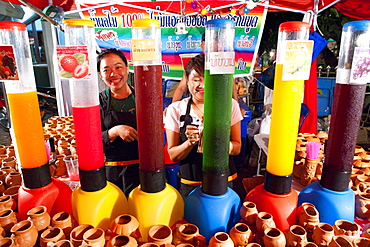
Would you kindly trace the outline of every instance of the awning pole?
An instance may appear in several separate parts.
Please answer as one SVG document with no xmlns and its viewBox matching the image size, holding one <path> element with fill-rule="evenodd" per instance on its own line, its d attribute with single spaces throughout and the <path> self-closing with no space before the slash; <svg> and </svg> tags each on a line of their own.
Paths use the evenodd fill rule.
<svg viewBox="0 0 370 247">
<path fill-rule="evenodd" d="M 323 11 L 332 6 L 341 1 L 342 0 L 335 0 L 335 1 L 330 4 L 329 4 L 326 6 L 319 10 L 318 10 L 317 14 L 318 14 Z"/>
<path fill-rule="evenodd" d="M 25 0 L 20 0 L 18 1 L 32 10 L 37 14 L 42 17 L 47 21 L 58 28 L 62 31 L 63 31 L 63 29 L 61 25 L 52 19 L 44 13 L 38 8 L 33 5 L 27 1 Z"/>
</svg>

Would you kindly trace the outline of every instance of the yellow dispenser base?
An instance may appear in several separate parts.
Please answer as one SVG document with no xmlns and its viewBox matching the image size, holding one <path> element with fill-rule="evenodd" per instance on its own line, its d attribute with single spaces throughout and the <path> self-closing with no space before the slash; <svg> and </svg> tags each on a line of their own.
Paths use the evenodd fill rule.
<svg viewBox="0 0 370 247">
<path fill-rule="evenodd" d="M 72 204 L 73 214 L 75 218 L 79 224 L 89 224 L 96 227 L 106 230 L 109 228 L 111 222 L 118 216 L 125 213 L 128 213 L 128 205 L 126 197 L 122 191 L 115 185 L 107 181 L 107 186 L 99 191 L 91 192 L 82 191 L 80 187 L 73 191 L 72 196 Z"/>
<path fill-rule="evenodd" d="M 139 228 L 142 238 L 142 242 L 147 242 L 148 236 L 148 231 L 151 226 L 161 224 L 166 225 L 170 227 L 183 218 L 184 214 L 184 202 L 182 197 L 178 191 L 174 188 L 168 184 L 166 184 L 166 188 L 161 191 L 156 193 L 147 193 L 141 190 L 140 186 L 134 189 L 130 194 L 128 200 L 129 210 L 129 214 L 135 216 L 139 222 Z"/>
</svg>

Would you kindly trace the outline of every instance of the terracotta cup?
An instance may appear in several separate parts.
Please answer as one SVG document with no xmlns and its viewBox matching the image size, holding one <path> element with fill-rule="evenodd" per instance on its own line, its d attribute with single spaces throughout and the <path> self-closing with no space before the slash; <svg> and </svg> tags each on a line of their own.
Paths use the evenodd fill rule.
<svg viewBox="0 0 370 247">
<path fill-rule="evenodd" d="M 131 236 L 137 239 L 140 237 L 140 233 L 137 232 L 139 227 L 139 223 L 137 219 L 133 216 L 128 214 L 123 214 L 118 216 L 111 222 L 110 226 L 110 230 L 116 234 L 119 235 L 124 235 Z"/>
<path fill-rule="evenodd" d="M 5 181 L 5 183 L 7 188 L 14 186 L 20 186 L 22 183 L 22 177 L 20 172 L 11 172 L 6 176 Z"/>
<path fill-rule="evenodd" d="M 320 247 L 324 247 L 328 246 L 335 234 L 334 232 L 334 228 L 330 225 L 326 223 L 321 222 L 316 227 L 313 232 L 313 236 L 312 234 L 313 241 L 316 245 Z"/>
<path fill-rule="evenodd" d="M 63 239 L 65 240 L 61 240 L 57 242 L 50 246 L 53 247 L 73 247 L 73 245 L 69 240 Z"/>
<path fill-rule="evenodd" d="M 9 209 L 4 210 L 0 211 L 0 226 L 4 229 L 5 233 L 6 236 L 10 236 L 11 232 L 11 228 L 17 223 L 17 220 L 16 215 L 13 210 Z"/>
<path fill-rule="evenodd" d="M 302 247 L 303 244 L 307 242 L 307 233 L 305 229 L 301 226 L 297 225 L 291 225 L 289 229 L 286 234 L 287 246 L 288 247 Z"/>
<path fill-rule="evenodd" d="M 15 156 L 15 151 L 14 146 L 7 146 L 7 154 L 9 157 L 14 156 Z"/>
<path fill-rule="evenodd" d="M 205 246 L 205 241 L 202 243 L 197 242 L 200 238 L 199 229 L 196 225 L 188 223 L 184 223 L 186 224 L 181 224 L 177 229 L 175 234 L 174 235 L 173 244 L 178 245 L 182 243 L 185 244 L 185 243 L 193 245 L 198 247 L 201 246 Z"/>
<path fill-rule="evenodd" d="M 0 211 L 8 209 L 12 209 L 13 207 L 14 201 L 10 195 L 2 195 L 4 196 L 0 196 Z"/>
<path fill-rule="evenodd" d="M 17 166 L 16 160 L 14 156 L 10 157 L 10 155 L 8 158 L 4 158 L 2 161 L 2 165 L 3 167 L 8 166 L 13 168 L 16 169 L 16 164 Z"/>
<path fill-rule="evenodd" d="M 245 223 L 239 222 L 230 230 L 229 235 L 232 240 L 233 240 L 235 247 L 240 246 L 244 246 L 251 242 L 253 238 L 253 234 L 251 230 L 247 224 Z"/>
<path fill-rule="evenodd" d="M 358 237 L 354 239 L 353 242 L 353 246 L 356 247 L 365 247 L 370 246 L 370 239 L 363 237 Z"/>
<path fill-rule="evenodd" d="M 2 169 L 1 170 L 6 172 L 6 173 L 5 177 L 10 173 L 13 172 L 17 171 L 15 169 L 9 166 L 4 166 L 0 168 Z M 5 180 L 4 178 L 4 183 L 5 181 Z"/>
<path fill-rule="evenodd" d="M 191 244 L 187 243 L 181 243 L 177 245 L 174 246 L 179 247 L 195 247 Z"/>
<path fill-rule="evenodd" d="M 36 244 L 38 237 L 38 232 L 32 221 L 28 220 L 24 220 L 15 224 L 11 229 L 11 233 L 12 233 L 11 237 L 15 239 L 15 241 L 19 246 L 26 247 L 32 247 Z"/>
<path fill-rule="evenodd" d="M 167 244 L 171 244 L 173 239 L 172 230 L 171 228 L 165 225 L 162 225 L 158 224 L 160 225 L 155 225 L 149 228 L 148 235 L 148 242 L 152 242 L 157 244 L 161 246 L 165 246 Z"/>
<path fill-rule="evenodd" d="M 264 230 L 263 242 L 265 246 L 266 247 L 285 247 L 286 245 L 286 240 L 285 236 L 282 231 L 277 228 L 268 228 Z"/>
<path fill-rule="evenodd" d="M 66 238 L 65 237 L 63 230 L 59 228 L 52 227 L 45 230 L 41 233 L 40 240 L 40 247 L 47 247 L 51 245 L 51 244 L 48 243 L 55 243 Z"/>
<path fill-rule="evenodd" d="M 15 240 L 12 238 L 7 238 L 9 237 L 0 239 L 0 247 L 18 247 L 18 245 L 16 245 Z"/>
<path fill-rule="evenodd" d="M 348 240 L 350 242 L 352 242 L 355 238 L 360 237 L 361 231 L 361 227 L 357 224 L 354 222 L 349 221 L 345 220 L 336 220 L 333 226 L 335 235 L 338 236 L 342 236 Z"/>
<path fill-rule="evenodd" d="M 312 242 L 312 236 L 314 228 L 320 223 L 319 217 L 319 213 L 315 206 L 313 204 L 305 202 L 300 205 L 297 209 L 298 221 L 298 225 L 304 227 L 307 232 L 307 239 Z"/>
<path fill-rule="evenodd" d="M 218 232 L 210 239 L 208 247 L 234 247 L 234 244 L 232 240 L 227 233 L 223 232 Z"/>
<path fill-rule="evenodd" d="M 83 243 L 87 244 L 90 247 L 100 247 L 105 245 L 105 233 L 103 229 L 97 228 L 93 228 L 88 230 L 83 234 Z"/>
<path fill-rule="evenodd" d="M 62 229 L 66 237 L 69 238 L 71 232 L 73 228 L 73 224 L 71 215 L 67 212 L 58 212 L 52 217 L 51 222 L 51 226 L 56 227 L 58 227 Z"/>
<path fill-rule="evenodd" d="M 334 236 L 328 246 L 331 247 L 353 247 L 353 246 L 350 241 L 342 236 Z"/>
<path fill-rule="evenodd" d="M 253 243 L 249 243 L 245 246 L 248 247 L 261 247 L 261 245 L 257 243 L 251 242 Z"/>
<path fill-rule="evenodd" d="M 256 224 L 257 232 L 263 233 L 265 229 L 270 228 L 275 228 L 276 226 L 275 221 L 274 223 L 273 217 L 272 215 L 266 212 L 261 212 L 257 214 Z"/>
<path fill-rule="evenodd" d="M 124 246 L 127 247 L 137 247 L 138 245 L 136 239 L 130 236 L 121 235 L 117 235 L 109 240 L 106 245 L 108 247 Z M 158 245 L 154 243 L 151 243 L 149 244 L 154 246 L 147 246 L 150 247 L 158 247 Z"/>
<path fill-rule="evenodd" d="M 155 243 L 147 242 L 149 243 L 145 243 L 141 245 L 139 246 L 141 247 L 159 247 L 159 245 Z"/>
<path fill-rule="evenodd" d="M 242 219 L 247 225 L 252 226 L 256 224 L 256 221 L 258 213 L 257 207 L 255 203 L 253 202 L 252 202 L 247 201 L 243 202 L 242 206 L 239 211 L 239 213 Z"/>
<path fill-rule="evenodd" d="M 90 229 L 94 228 L 92 225 L 88 224 L 83 224 L 78 226 L 74 228 L 73 228 L 70 234 L 70 240 L 74 246 L 79 246 L 82 244 L 83 240 L 83 234 Z"/>
<path fill-rule="evenodd" d="M 48 212 L 47 213 L 47 208 L 44 206 L 37 206 L 27 211 L 28 219 L 32 221 L 39 232 L 44 230 L 48 227 L 50 226 L 50 222 L 51 218 Z"/>
<path fill-rule="evenodd" d="M 1 180 L 4 184 L 5 186 L 5 179 L 8 173 L 7 171 L 1 170 L 0 171 L 0 182 Z"/>
<path fill-rule="evenodd" d="M 3 195 L 7 195 L 11 196 L 14 202 L 12 209 L 15 211 L 17 211 L 18 198 L 18 194 L 20 186 L 14 186 L 7 188 L 3 193 Z"/>
</svg>

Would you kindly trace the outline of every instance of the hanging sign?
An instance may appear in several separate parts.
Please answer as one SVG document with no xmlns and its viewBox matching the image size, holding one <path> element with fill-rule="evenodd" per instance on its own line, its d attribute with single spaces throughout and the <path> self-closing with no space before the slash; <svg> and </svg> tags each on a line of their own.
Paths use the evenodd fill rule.
<svg viewBox="0 0 370 247">
<path fill-rule="evenodd" d="M 132 56 L 133 54 L 132 60 L 135 61 L 151 61 L 156 60 L 156 51 L 155 40 L 151 39 L 146 39 L 144 40 L 133 40 L 131 41 L 132 47 Z"/>
<path fill-rule="evenodd" d="M 11 45 L 3 45 L 5 46 L 0 46 L 0 63 L 1 61 L 0 70 L 0 79 L 3 80 L 19 80 L 19 72 L 16 65 L 16 60 L 15 56 L 14 47 Z"/>
<path fill-rule="evenodd" d="M 283 49 L 282 53 L 283 57 L 283 72 L 282 79 L 283 81 L 292 80 L 308 80 L 309 78 L 311 65 L 313 46 L 313 40 L 304 41 L 288 40 L 284 42 L 285 46 L 282 47 Z"/>
<path fill-rule="evenodd" d="M 234 74 L 235 70 L 235 53 L 233 52 L 210 52 L 210 58 L 209 67 L 210 73 L 211 75 L 216 74 Z"/>
<path fill-rule="evenodd" d="M 91 77 L 89 66 L 88 53 L 87 46 L 57 46 L 56 49 L 59 73 L 62 78 L 72 79 L 87 79 Z"/>
<path fill-rule="evenodd" d="M 350 83 L 357 84 L 366 84 L 370 82 L 370 49 L 365 47 L 355 47 L 352 64 L 351 71 L 350 79 Z"/>
<path fill-rule="evenodd" d="M 183 67 L 180 55 L 187 54 L 202 53 L 201 44 L 201 39 L 202 35 L 205 31 L 205 25 L 208 20 L 222 18 L 233 20 L 235 23 L 235 58 L 235 75 L 244 76 L 251 74 L 254 66 L 266 16 L 267 8 L 261 6 L 257 6 L 251 9 L 249 13 L 240 15 L 231 13 L 229 7 L 216 10 L 209 16 L 194 13 L 195 9 L 192 8 L 190 3 L 186 3 L 186 12 L 184 17 L 170 12 L 176 8 L 180 1 L 158 1 L 154 2 L 133 2 L 113 5 L 108 2 L 95 3 L 81 2 L 76 4 L 78 9 L 81 9 L 82 17 L 88 19 L 95 21 L 95 31 L 97 43 L 101 49 L 112 48 L 116 48 L 123 52 L 129 61 L 131 70 L 133 69 L 130 51 L 132 43 L 131 28 L 132 20 L 146 18 L 159 20 L 161 27 L 162 59 L 162 76 L 166 78 L 181 78 L 183 74 Z M 202 1 L 196 2 L 205 6 L 217 7 L 217 4 L 229 4 L 241 1 Z M 184 22 L 186 27 L 187 34 L 176 34 L 176 25 L 180 22 Z M 234 5 L 234 9 L 244 9 L 245 5 Z M 260 0 L 261 3 L 269 3 L 265 0 Z"/>
</svg>

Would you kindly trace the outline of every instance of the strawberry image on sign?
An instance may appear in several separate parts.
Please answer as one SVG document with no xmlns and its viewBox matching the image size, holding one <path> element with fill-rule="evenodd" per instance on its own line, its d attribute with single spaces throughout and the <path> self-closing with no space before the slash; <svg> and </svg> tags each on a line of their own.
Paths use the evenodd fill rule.
<svg viewBox="0 0 370 247">
<path fill-rule="evenodd" d="M 77 60 L 74 56 L 67 55 L 63 57 L 60 62 L 61 66 L 64 70 L 68 72 L 73 73 L 78 64 L 79 64 Z"/>
<path fill-rule="evenodd" d="M 62 78 L 66 78 L 69 79 L 71 78 L 80 79 L 84 78 L 89 75 L 89 67 L 88 62 L 87 55 L 81 52 L 78 52 L 72 55 L 70 54 L 72 53 L 66 54 L 62 53 L 58 60 L 59 60 L 60 66 L 60 73 L 59 73 Z"/>
<path fill-rule="evenodd" d="M 82 64 L 80 64 L 74 69 L 73 73 L 73 77 L 79 79 L 83 78 L 87 75 L 89 71 L 88 72 L 88 67 Z"/>
</svg>

